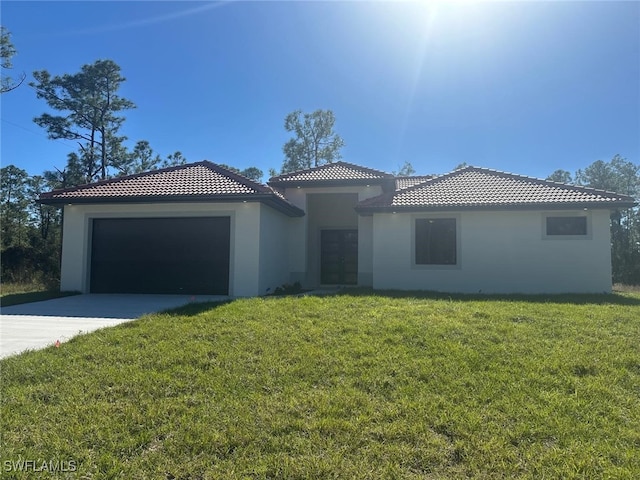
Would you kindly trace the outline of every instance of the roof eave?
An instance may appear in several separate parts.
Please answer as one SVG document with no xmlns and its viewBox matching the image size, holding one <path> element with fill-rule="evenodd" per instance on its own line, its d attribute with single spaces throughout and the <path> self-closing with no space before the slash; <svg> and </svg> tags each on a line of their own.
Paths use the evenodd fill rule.
<svg viewBox="0 0 640 480">
<path fill-rule="evenodd" d="M 424 212 L 486 210 L 494 211 L 515 210 L 553 210 L 586 209 L 611 210 L 621 208 L 631 208 L 638 204 L 634 202 L 618 201 L 611 202 L 576 202 L 554 203 L 514 204 L 489 204 L 467 205 L 433 205 L 429 206 L 421 205 L 383 205 L 371 206 L 363 205 L 354 207 L 360 215 L 369 215 L 376 213 Z"/>
<path fill-rule="evenodd" d="M 293 205 L 286 202 L 275 196 L 269 196 L 263 200 L 259 200 L 264 204 L 269 206 L 291 217 L 300 217 L 305 216 L 305 212 L 301 209 Z"/>
<path fill-rule="evenodd" d="M 159 203 L 187 203 L 210 202 L 219 203 L 230 202 L 234 203 L 247 202 L 260 202 L 269 206 L 291 217 L 299 217 L 305 215 L 304 211 L 293 205 L 279 198 L 274 194 L 241 194 L 237 195 L 201 195 L 197 196 L 191 195 L 157 196 L 143 196 L 93 197 L 77 197 L 73 198 L 69 197 L 59 198 L 41 197 L 37 202 L 42 204 L 61 207 L 67 205 L 82 204 L 80 205 L 101 204 L 136 204 Z"/>
</svg>

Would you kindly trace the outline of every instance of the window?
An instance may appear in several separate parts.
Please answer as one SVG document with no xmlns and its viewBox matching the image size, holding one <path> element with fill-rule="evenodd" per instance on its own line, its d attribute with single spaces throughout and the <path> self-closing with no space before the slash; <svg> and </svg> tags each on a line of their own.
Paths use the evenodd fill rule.
<svg viewBox="0 0 640 480">
<path fill-rule="evenodd" d="M 456 218 L 432 218 L 430 219 L 416 219 L 415 228 L 415 263 L 419 265 L 456 265 L 457 261 L 456 228 Z"/>
<path fill-rule="evenodd" d="M 587 234 L 587 216 L 546 216 L 546 235 L 551 236 L 565 236 L 570 235 L 577 236 L 575 235 L 586 236 Z"/>
</svg>

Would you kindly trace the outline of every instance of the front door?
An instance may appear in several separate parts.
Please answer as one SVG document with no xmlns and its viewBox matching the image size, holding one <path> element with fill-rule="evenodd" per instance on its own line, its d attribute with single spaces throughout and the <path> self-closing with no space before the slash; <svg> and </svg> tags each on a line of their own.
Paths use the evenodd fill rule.
<svg viewBox="0 0 640 480">
<path fill-rule="evenodd" d="M 328 285 L 356 285 L 358 276 L 358 231 L 353 229 L 347 230 L 332 230 L 321 230 L 321 284 Z"/>
</svg>

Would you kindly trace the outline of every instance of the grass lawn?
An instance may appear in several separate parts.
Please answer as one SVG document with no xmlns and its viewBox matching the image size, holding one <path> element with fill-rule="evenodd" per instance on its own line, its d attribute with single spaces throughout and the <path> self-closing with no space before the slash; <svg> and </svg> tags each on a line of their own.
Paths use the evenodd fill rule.
<svg viewBox="0 0 640 480">
<path fill-rule="evenodd" d="M 1 287 L 0 298 L 0 306 L 4 307 L 12 305 L 35 302 L 77 294 L 77 292 L 61 292 L 57 289 L 54 289 L 44 284 L 36 282 L 34 283 L 3 283 Z"/>
<path fill-rule="evenodd" d="M 593 296 L 485 298 L 465 297 L 354 294 L 323 297 L 288 297 L 239 300 L 224 304 L 194 305 L 71 339 L 67 344 L 2 360 L 1 443 L 3 478 L 33 478 L 33 473 L 8 472 L 7 461 L 74 462 L 73 477 L 138 479 L 297 478 L 391 479 L 396 478 L 585 478 L 640 479 L 640 293 Z"/>
</svg>

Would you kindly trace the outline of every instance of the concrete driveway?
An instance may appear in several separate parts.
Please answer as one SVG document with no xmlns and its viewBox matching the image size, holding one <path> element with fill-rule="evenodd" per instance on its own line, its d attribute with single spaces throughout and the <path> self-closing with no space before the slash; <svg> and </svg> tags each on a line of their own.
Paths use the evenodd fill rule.
<svg viewBox="0 0 640 480">
<path fill-rule="evenodd" d="M 0 359 L 26 350 L 39 349 L 54 344 L 58 339 L 61 343 L 76 335 L 134 320 L 147 313 L 152 313 L 182 306 L 192 302 L 221 301 L 229 298 L 222 296 L 155 295 L 112 294 L 85 294 L 32 303 L 3 307 L 0 312 Z"/>
</svg>

